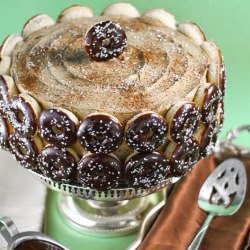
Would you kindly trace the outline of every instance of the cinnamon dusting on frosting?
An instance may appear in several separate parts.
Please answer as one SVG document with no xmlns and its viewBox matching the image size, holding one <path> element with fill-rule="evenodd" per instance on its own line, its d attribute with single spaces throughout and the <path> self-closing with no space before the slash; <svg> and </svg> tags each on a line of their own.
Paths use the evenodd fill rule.
<svg viewBox="0 0 250 250">
<path fill-rule="evenodd" d="M 86 52 L 82 50 L 82 38 L 88 27 L 99 21 L 107 20 L 107 17 L 96 17 L 89 19 L 84 18 L 74 20 L 67 24 L 59 23 L 30 35 L 28 40 L 19 43 L 13 54 L 13 62 L 11 71 L 18 88 L 22 92 L 28 93 L 37 99 L 45 109 L 57 106 L 65 108 L 73 112 L 82 119 L 92 112 L 106 112 L 118 116 L 122 124 L 140 111 L 151 110 L 161 114 L 165 113 L 169 106 L 184 98 L 205 80 L 208 62 L 207 57 L 201 49 L 182 34 L 167 27 L 159 22 L 145 18 L 111 17 L 111 21 L 118 22 L 125 30 L 129 43 L 122 55 L 104 62 L 96 62 L 90 59 Z"/>
</svg>

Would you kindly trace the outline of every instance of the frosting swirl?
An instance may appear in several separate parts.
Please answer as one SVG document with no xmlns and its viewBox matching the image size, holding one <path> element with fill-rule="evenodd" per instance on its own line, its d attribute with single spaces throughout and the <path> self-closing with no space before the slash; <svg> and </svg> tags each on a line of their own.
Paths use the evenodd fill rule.
<svg viewBox="0 0 250 250">
<path fill-rule="evenodd" d="M 38 100 L 44 108 L 51 108 L 55 106 L 66 108 L 82 118 L 93 112 L 105 112 L 115 115 L 123 124 L 132 115 L 145 110 L 152 110 L 160 114 L 164 113 L 170 105 L 185 97 L 205 80 L 208 62 L 207 57 L 200 47 L 196 45 L 189 39 L 179 32 L 168 27 L 157 21 L 145 17 L 141 18 L 116 17 L 112 16 L 112 21 L 119 23 L 126 33 L 128 41 L 128 45 L 120 56 L 103 62 L 98 62 L 91 59 L 83 47 L 83 38 L 88 29 L 96 23 L 107 19 L 107 17 L 79 18 L 67 24 L 58 23 L 33 33 L 26 39 L 19 43 L 13 54 L 13 62 L 11 70 L 19 90 L 30 94 Z"/>
</svg>

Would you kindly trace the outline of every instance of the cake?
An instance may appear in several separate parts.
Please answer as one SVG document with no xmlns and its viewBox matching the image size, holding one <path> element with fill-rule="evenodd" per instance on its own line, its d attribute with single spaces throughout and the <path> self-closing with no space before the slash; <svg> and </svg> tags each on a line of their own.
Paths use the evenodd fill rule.
<svg viewBox="0 0 250 250">
<path fill-rule="evenodd" d="M 199 26 L 190 22 L 177 24 L 173 15 L 162 9 L 151 9 L 141 15 L 135 7 L 127 3 L 114 3 L 105 8 L 100 16 L 93 16 L 92 10 L 84 6 L 72 6 L 62 11 L 56 21 L 44 14 L 33 17 L 25 24 L 21 35 L 11 35 L 6 38 L 0 49 L 0 143 L 2 148 L 9 151 L 22 166 L 55 182 L 72 184 L 98 190 L 105 190 L 122 187 L 141 188 L 150 188 L 172 177 L 181 177 L 188 173 L 199 159 L 207 156 L 211 153 L 222 125 L 224 113 L 223 100 L 225 92 L 225 72 L 223 60 L 219 49 L 213 41 L 208 41 Z"/>
</svg>

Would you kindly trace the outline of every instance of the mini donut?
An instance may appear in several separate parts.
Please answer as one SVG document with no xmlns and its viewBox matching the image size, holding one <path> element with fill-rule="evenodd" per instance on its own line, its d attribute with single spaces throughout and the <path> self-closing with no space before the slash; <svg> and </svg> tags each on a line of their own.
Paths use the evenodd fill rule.
<svg viewBox="0 0 250 250">
<path fill-rule="evenodd" d="M 14 82 L 12 77 L 4 75 L 0 75 L 0 112 L 3 114 L 5 114 L 7 105 L 10 99 L 14 97 L 13 96 L 17 94 L 17 90 Z"/>
<path fill-rule="evenodd" d="M 39 131 L 42 138 L 48 143 L 58 147 L 68 147 L 72 145 L 76 142 L 77 138 L 76 133 L 79 122 L 77 118 L 74 114 L 67 110 L 62 108 L 54 108 L 52 109 L 48 109 L 43 111 L 40 117 L 39 122 Z"/>
<path fill-rule="evenodd" d="M 79 138 L 81 144 L 89 151 L 93 153 L 103 153 L 107 154 L 117 149 L 121 145 L 123 138 L 123 134 L 122 127 L 118 119 L 110 115 L 103 113 L 93 114 L 86 117 L 81 123 L 78 130 L 77 134 L 78 140 Z"/>
<path fill-rule="evenodd" d="M 194 136 L 199 143 L 200 145 L 200 153 L 201 157 L 205 157 L 211 154 L 213 150 L 217 140 L 218 135 L 221 131 L 224 119 L 224 106 L 223 102 L 221 102 L 218 107 L 217 118 L 212 124 L 207 124 L 209 125 L 203 124 L 201 123 Z"/>
<path fill-rule="evenodd" d="M 128 159 L 125 164 L 125 179 L 129 186 L 135 188 L 150 188 L 158 184 L 167 177 L 170 173 L 170 167 L 168 159 L 162 154 L 158 152 L 152 152 L 148 153 L 142 153 L 132 154 Z"/>
<path fill-rule="evenodd" d="M 218 107 L 217 116 L 217 117 L 213 123 L 211 124 L 214 128 L 214 132 L 215 134 L 219 134 L 221 132 L 224 120 L 224 104 L 225 103 L 221 102 Z"/>
<path fill-rule="evenodd" d="M 132 5 L 130 3 L 120 2 L 116 2 L 118 3 L 113 3 L 107 6 L 103 11 L 101 15 L 106 16 L 126 16 L 135 18 L 140 16 L 140 14 L 138 10 Z"/>
<path fill-rule="evenodd" d="M 199 143 L 200 149 L 200 153 L 201 157 L 205 157 L 211 154 L 215 145 L 217 138 L 218 131 L 216 128 L 216 124 L 215 123 L 211 124 L 207 124 L 209 125 L 201 124 L 199 130 L 196 134 L 195 137 Z"/>
<path fill-rule="evenodd" d="M 226 83 L 226 72 L 224 63 L 222 60 L 222 63 L 220 65 L 219 80 L 219 86 L 223 97 L 225 95 Z"/>
<path fill-rule="evenodd" d="M 165 153 L 170 163 L 170 170 L 172 175 L 177 177 L 182 176 L 183 176 L 192 169 L 193 165 L 199 160 L 200 156 L 200 151 L 198 141 L 193 138 L 189 138 L 187 141 L 181 144 L 177 144 L 173 142 L 170 142 L 167 146 Z"/>
<path fill-rule="evenodd" d="M 0 148 L 5 149 L 3 150 L 8 150 L 9 148 L 9 137 L 12 131 L 11 127 L 9 123 L 8 119 L 0 114 Z"/>
<path fill-rule="evenodd" d="M 96 24 L 88 30 L 84 39 L 85 49 L 91 58 L 96 61 L 105 61 L 115 57 L 118 57 L 123 51 L 127 45 L 127 38 L 124 30 L 120 26 L 119 24 L 108 20 L 109 21 L 102 21 Z"/>
<path fill-rule="evenodd" d="M 203 32 L 200 27 L 196 24 L 191 22 L 185 22 L 187 23 L 183 23 L 178 26 L 178 31 L 179 31 L 189 38 L 198 45 L 201 45 L 205 40 L 206 42 L 206 38 Z"/>
<path fill-rule="evenodd" d="M 139 114 L 132 118 L 128 123 L 126 129 L 126 142 L 130 148 L 140 152 L 152 152 L 162 144 L 167 136 L 167 132 L 168 128 L 166 123 L 163 117 L 153 112 L 146 112 Z"/>
<path fill-rule="evenodd" d="M 206 124 L 210 124 L 214 122 L 217 117 L 219 103 L 220 103 L 222 98 L 220 88 L 214 84 L 206 83 L 199 87 L 199 88 L 194 99 L 195 101 L 199 107 L 201 112 L 201 120 Z"/>
<path fill-rule="evenodd" d="M 9 137 L 10 151 L 15 159 L 24 167 L 28 169 L 35 170 L 37 169 L 37 157 L 42 148 L 42 143 L 39 137 L 37 136 L 32 138 L 28 138 L 20 137 L 21 136 L 17 134 L 13 134 Z"/>
<path fill-rule="evenodd" d="M 93 17 L 93 11 L 89 8 L 85 6 L 77 5 L 73 5 L 75 6 L 71 6 L 63 10 L 59 15 L 57 22 L 61 22 L 66 23 L 70 21 L 78 18 L 87 17 Z"/>
<path fill-rule="evenodd" d="M 47 145 L 39 154 L 37 159 L 38 163 L 38 167 L 42 174 L 47 177 L 57 182 L 66 182 L 71 181 L 74 176 L 75 173 L 77 168 L 77 162 L 79 159 L 77 155 L 72 149 L 58 148 L 51 145 Z"/>
<path fill-rule="evenodd" d="M 47 15 L 45 14 L 39 14 L 29 19 L 24 26 L 22 32 L 22 37 L 25 39 L 32 33 L 37 31 L 43 28 L 54 25 L 55 23 L 55 21 Z"/>
<path fill-rule="evenodd" d="M 77 178 L 82 185 L 93 189 L 100 190 L 106 190 L 117 187 L 121 176 L 121 169 L 122 169 L 120 161 L 112 154 L 111 155 L 99 154 L 88 154 L 82 158 L 78 165 L 77 172 Z"/>
<path fill-rule="evenodd" d="M 8 108 L 6 113 L 12 126 L 16 133 L 17 133 L 24 137 L 29 137 L 33 136 L 37 133 L 38 127 L 38 117 L 40 116 L 41 110 L 40 106 L 34 98 L 26 94 L 20 94 L 19 96 L 15 96 L 10 100 L 8 104 Z"/>
<path fill-rule="evenodd" d="M 172 28 L 172 29 L 176 30 L 176 21 L 175 16 L 168 12 L 163 9 L 159 9 L 155 8 L 156 9 L 150 9 L 146 11 L 143 15 L 143 17 L 145 17 L 155 19 L 159 21 L 168 27 Z"/>
<path fill-rule="evenodd" d="M 184 142 L 189 139 L 197 128 L 201 115 L 198 108 L 195 103 L 191 102 L 180 102 L 182 103 L 178 103 L 171 108 L 168 112 L 166 116 L 166 120 L 169 125 L 169 131 L 168 135 L 170 140 L 172 140 L 177 143 L 181 143 Z"/>
<path fill-rule="evenodd" d="M 15 49 L 15 48 L 17 44 L 18 43 L 22 41 L 24 39 L 21 36 L 14 34 L 10 35 L 4 40 L 4 41 L 0 49 L 0 56 L 6 56 L 11 57 L 14 49 Z"/>
</svg>

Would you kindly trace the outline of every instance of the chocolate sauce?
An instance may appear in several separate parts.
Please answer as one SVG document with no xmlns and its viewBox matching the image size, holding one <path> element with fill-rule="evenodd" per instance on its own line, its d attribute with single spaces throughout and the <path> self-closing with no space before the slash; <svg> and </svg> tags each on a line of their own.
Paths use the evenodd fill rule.
<svg viewBox="0 0 250 250">
<path fill-rule="evenodd" d="M 64 250 L 64 249 L 53 243 L 47 242 L 48 241 L 38 240 L 28 240 L 23 242 L 13 249 L 16 250 Z"/>
</svg>

